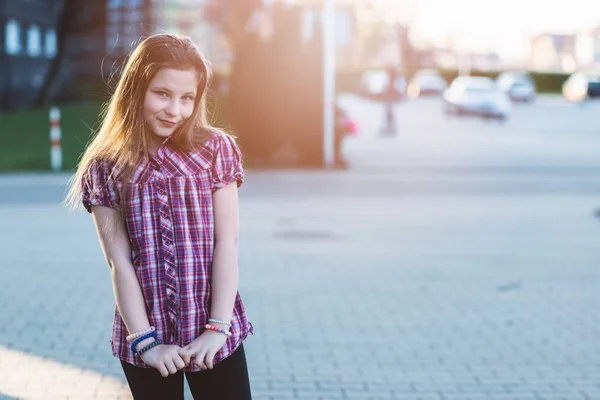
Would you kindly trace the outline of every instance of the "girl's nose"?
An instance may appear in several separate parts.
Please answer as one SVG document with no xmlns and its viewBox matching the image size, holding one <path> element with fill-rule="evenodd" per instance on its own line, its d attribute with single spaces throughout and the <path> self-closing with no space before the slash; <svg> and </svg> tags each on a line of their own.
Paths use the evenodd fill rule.
<svg viewBox="0 0 600 400">
<path fill-rule="evenodd" d="M 176 101 L 171 101 L 167 106 L 165 109 L 165 111 L 169 116 L 173 116 L 174 117 L 179 115 L 179 113 L 178 106 Z"/>
</svg>

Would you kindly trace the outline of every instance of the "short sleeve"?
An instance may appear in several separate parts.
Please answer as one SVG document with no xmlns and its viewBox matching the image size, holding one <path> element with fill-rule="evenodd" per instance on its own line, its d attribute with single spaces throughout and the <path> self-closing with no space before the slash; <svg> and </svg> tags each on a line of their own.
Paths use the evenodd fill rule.
<svg viewBox="0 0 600 400">
<path fill-rule="evenodd" d="M 119 204 L 120 200 L 116 183 L 111 174 L 112 170 L 109 163 L 100 161 L 93 161 L 88 170 L 83 177 L 81 184 L 82 194 L 82 203 L 86 210 L 91 213 L 93 205 L 105 206 L 119 210 Z"/>
<path fill-rule="evenodd" d="M 218 134 L 217 139 L 214 146 L 213 161 L 211 170 L 212 174 L 212 190 L 213 192 L 228 185 L 236 180 L 238 188 L 243 183 L 244 173 L 242 163 L 242 154 L 234 138 L 226 134 Z"/>
</svg>

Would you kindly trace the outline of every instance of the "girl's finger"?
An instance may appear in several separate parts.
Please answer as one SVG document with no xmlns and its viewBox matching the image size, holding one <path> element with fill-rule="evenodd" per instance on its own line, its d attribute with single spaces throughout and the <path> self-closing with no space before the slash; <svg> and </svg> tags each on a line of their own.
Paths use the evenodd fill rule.
<svg viewBox="0 0 600 400">
<path fill-rule="evenodd" d="M 184 369 L 183 368 L 187 365 L 183 358 L 178 354 L 175 354 L 173 357 L 173 361 L 178 370 Z"/>
<path fill-rule="evenodd" d="M 207 368 L 206 364 L 204 362 L 202 357 L 198 356 L 197 356 L 195 360 L 195 364 L 202 370 L 206 370 Z"/>
<path fill-rule="evenodd" d="M 213 365 L 215 353 L 208 351 L 205 358 L 205 363 L 208 369 L 213 369 L 214 365 Z"/>
<path fill-rule="evenodd" d="M 178 352 L 179 355 L 183 360 L 185 364 L 185 365 L 189 365 L 192 355 L 190 351 L 185 349 L 179 349 Z"/>
<path fill-rule="evenodd" d="M 173 361 L 174 360 L 166 360 L 165 363 L 167 369 L 170 374 L 176 374 L 178 370 L 175 365 Z"/>
<path fill-rule="evenodd" d="M 165 365 L 161 363 L 158 367 L 157 369 L 158 369 L 162 377 L 165 378 L 169 376 L 169 373 Z"/>
</svg>

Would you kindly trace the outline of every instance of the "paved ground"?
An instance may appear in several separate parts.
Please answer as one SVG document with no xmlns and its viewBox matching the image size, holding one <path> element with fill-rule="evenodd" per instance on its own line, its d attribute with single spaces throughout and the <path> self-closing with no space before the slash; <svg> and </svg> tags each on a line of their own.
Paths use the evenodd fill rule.
<svg viewBox="0 0 600 400">
<path fill-rule="evenodd" d="M 531 108 L 518 107 L 506 125 L 487 124 L 477 120 L 444 121 L 435 98 L 399 105 L 400 135 L 392 138 L 376 137 L 378 106 L 347 97 L 343 102 L 362 124 L 365 134 L 344 144 L 352 169 L 338 172 L 250 172 L 241 194 L 241 292 L 257 333 L 246 342 L 255 399 L 536 399 L 600 399 L 600 252 L 600 220 L 595 213 L 600 206 L 600 125 L 597 104 L 581 109 L 554 98 L 544 98 Z M 113 302 L 108 271 L 103 262 L 90 218 L 84 213 L 70 213 L 59 206 L 67 175 L 0 175 L 0 242 L 3 249 L 0 300 L 0 392 L 8 398 L 47 399 L 129 399 L 118 363 L 110 354 L 109 342 Z"/>
</svg>

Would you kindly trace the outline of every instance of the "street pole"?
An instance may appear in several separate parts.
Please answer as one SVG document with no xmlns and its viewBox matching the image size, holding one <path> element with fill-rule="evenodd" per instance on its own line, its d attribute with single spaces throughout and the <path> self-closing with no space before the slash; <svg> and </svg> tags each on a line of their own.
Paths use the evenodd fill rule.
<svg viewBox="0 0 600 400">
<path fill-rule="evenodd" d="M 51 169 L 54 171 L 60 171 L 62 168 L 62 152 L 61 137 L 62 135 L 60 125 L 60 109 L 57 107 L 52 107 L 49 112 L 50 124 L 50 137 L 51 149 L 50 153 L 51 165 Z"/>
<path fill-rule="evenodd" d="M 335 58 L 336 54 L 335 31 L 335 12 L 333 0 L 324 0 L 322 13 L 323 69 L 323 80 L 324 84 L 323 91 L 323 97 L 324 115 L 323 126 L 324 132 L 323 136 L 324 162 L 325 167 L 330 168 L 334 167 L 334 140 L 335 118 L 334 114 L 335 92 Z"/>
</svg>

